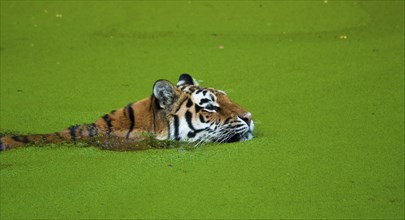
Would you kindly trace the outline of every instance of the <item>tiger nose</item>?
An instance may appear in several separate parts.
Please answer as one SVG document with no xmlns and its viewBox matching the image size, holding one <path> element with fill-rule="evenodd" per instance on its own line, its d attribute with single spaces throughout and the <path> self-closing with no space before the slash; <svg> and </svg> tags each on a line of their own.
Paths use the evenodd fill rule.
<svg viewBox="0 0 405 220">
<path fill-rule="evenodd" d="M 239 119 L 240 118 L 248 124 L 246 125 L 250 125 L 252 120 L 252 114 L 249 112 L 246 113 L 238 115 Z"/>
</svg>

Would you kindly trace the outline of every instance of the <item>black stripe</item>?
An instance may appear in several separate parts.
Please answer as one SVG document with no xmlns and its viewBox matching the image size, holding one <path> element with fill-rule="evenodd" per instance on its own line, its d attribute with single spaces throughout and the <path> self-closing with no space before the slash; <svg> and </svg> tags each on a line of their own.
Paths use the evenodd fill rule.
<svg viewBox="0 0 405 220">
<path fill-rule="evenodd" d="M 30 141 L 28 136 L 22 136 L 22 139 L 23 143 L 29 143 Z"/>
<path fill-rule="evenodd" d="M 129 129 L 129 130 L 126 136 L 127 140 L 129 138 L 130 134 L 134 128 L 135 124 L 135 116 L 134 111 L 132 107 L 132 103 L 130 103 L 130 105 L 129 103 L 127 107 L 129 118 L 131 123 Z"/>
<path fill-rule="evenodd" d="M 25 144 L 29 143 L 28 137 L 26 136 L 12 136 L 12 138 L 14 141 L 21 142 Z"/>
<path fill-rule="evenodd" d="M 200 114 L 199 117 L 201 122 L 204 123 L 206 122 L 203 116 L 203 115 Z"/>
<path fill-rule="evenodd" d="M 246 125 L 241 123 L 239 124 L 234 125 L 236 126 L 231 126 L 234 128 L 238 128 L 247 126 Z"/>
<path fill-rule="evenodd" d="M 74 125 L 69 127 L 71 139 L 74 141 L 76 141 L 76 129 L 80 126 L 78 125 Z"/>
<path fill-rule="evenodd" d="M 195 129 L 193 125 L 192 124 L 192 113 L 189 111 L 187 111 L 185 115 L 186 120 L 188 125 L 191 130 L 193 130 L 193 132 L 197 133 L 202 131 L 205 129 Z"/>
<path fill-rule="evenodd" d="M 102 117 L 103 119 L 106 123 L 108 127 L 107 134 L 107 135 L 111 135 L 110 134 L 112 131 L 112 124 L 111 122 L 112 120 L 108 114 L 107 114 Z"/>
<path fill-rule="evenodd" d="M 195 93 L 197 94 L 201 93 L 203 90 L 199 90 Z"/>
<path fill-rule="evenodd" d="M 201 99 L 199 104 L 202 105 L 202 104 L 210 102 L 212 100 L 205 98 L 203 98 Z"/>
<path fill-rule="evenodd" d="M 179 133 L 179 119 L 177 115 L 174 115 L 174 127 L 175 131 L 174 132 L 174 136 L 175 140 L 180 140 Z"/>
<path fill-rule="evenodd" d="M 196 89 L 195 86 L 190 86 L 189 89 L 189 90 L 192 94 Z"/>
<path fill-rule="evenodd" d="M 97 131 L 96 125 L 94 123 L 92 124 L 87 125 L 87 129 L 89 133 L 89 137 L 91 137 L 95 136 L 95 135 Z"/>
<path fill-rule="evenodd" d="M 188 110 L 185 114 L 185 118 L 190 129 L 195 130 L 192 124 L 192 113 L 189 111 Z"/>
<path fill-rule="evenodd" d="M 203 95 L 206 96 L 207 90 L 205 90 L 204 92 L 203 90 Z"/>
<path fill-rule="evenodd" d="M 196 136 L 196 132 L 191 131 L 186 135 L 190 138 L 192 138 Z"/>
<path fill-rule="evenodd" d="M 189 98 L 186 105 L 187 108 L 190 108 L 193 104 L 192 100 Z"/>
<path fill-rule="evenodd" d="M 232 118 L 233 117 L 229 117 L 224 121 L 224 124 L 230 123 L 229 122 Z"/>
<path fill-rule="evenodd" d="M 204 108 L 197 105 L 195 105 L 195 112 L 197 113 L 202 109 Z"/>
<path fill-rule="evenodd" d="M 29 143 L 30 141 L 28 137 L 29 136 L 21 136 L 21 141 L 24 143 Z"/>
</svg>

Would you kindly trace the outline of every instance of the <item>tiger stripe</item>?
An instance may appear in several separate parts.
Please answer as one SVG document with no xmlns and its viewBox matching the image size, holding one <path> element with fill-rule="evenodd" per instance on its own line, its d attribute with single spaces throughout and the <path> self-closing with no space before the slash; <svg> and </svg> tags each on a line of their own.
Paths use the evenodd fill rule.
<svg viewBox="0 0 405 220">
<path fill-rule="evenodd" d="M 70 133 L 69 133 L 71 137 L 71 139 L 75 142 L 77 140 L 77 136 L 76 131 L 79 126 L 80 125 L 74 125 L 72 126 L 71 126 L 68 128 Z"/>
<path fill-rule="evenodd" d="M 204 131 L 206 129 L 197 129 L 193 126 L 192 121 L 192 116 L 193 116 L 191 112 L 187 110 L 185 116 L 185 117 L 188 127 L 192 130 L 188 132 L 187 136 L 190 138 L 191 138 L 195 137 L 197 133 Z"/>
<path fill-rule="evenodd" d="M 135 115 L 134 111 L 132 107 L 132 103 L 131 103 L 126 107 L 130 121 L 130 126 L 128 130 L 128 132 L 126 136 L 127 140 L 129 138 L 131 133 L 133 130 L 135 126 Z"/>
<path fill-rule="evenodd" d="M 25 144 L 29 143 L 29 140 L 27 136 L 19 136 L 16 135 L 11 137 L 14 141 L 20 142 Z"/>
<path fill-rule="evenodd" d="M 112 120 L 110 116 L 108 115 L 110 114 L 107 114 L 102 117 L 102 118 L 105 122 L 107 126 L 107 130 L 106 134 L 109 135 L 111 134 L 112 130 Z"/>
<path fill-rule="evenodd" d="M 88 125 L 87 124 L 87 128 L 89 137 L 93 137 L 97 135 L 98 131 L 96 127 L 95 123 L 93 123 Z"/>
<path fill-rule="evenodd" d="M 180 140 L 179 133 L 179 118 L 176 114 L 174 117 L 174 139 L 176 140 Z"/>
</svg>

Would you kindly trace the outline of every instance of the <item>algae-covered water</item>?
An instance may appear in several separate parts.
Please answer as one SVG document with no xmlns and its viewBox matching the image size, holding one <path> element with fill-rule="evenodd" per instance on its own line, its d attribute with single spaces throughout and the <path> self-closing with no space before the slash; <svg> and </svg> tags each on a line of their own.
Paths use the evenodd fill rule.
<svg viewBox="0 0 405 220">
<path fill-rule="evenodd" d="M 404 1 L 315 1 L 178 1 L 174 2 L 112 1 L 1 1 L 0 56 L 1 87 L 0 92 L 0 129 L 29 133 L 44 133 L 58 131 L 71 125 L 91 122 L 105 113 L 150 95 L 153 83 L 160 78 L 176 81 L 179 74 L 186 72 L 203 81 L 200 85 L 225 90 L 231 98 L 252 112 L 256 125 L 256 139 L 241 143 L 206 145 L 194 150 L 179 148 L 167 150 L 149 150 L 138 152 L 115 152 L 89 148 L 57 146 L 11 150 L 0 153 L 0 219 L 7 219 L 73 219 L 170 218 L 315 219 L 404 219 Z"/>
</svg>

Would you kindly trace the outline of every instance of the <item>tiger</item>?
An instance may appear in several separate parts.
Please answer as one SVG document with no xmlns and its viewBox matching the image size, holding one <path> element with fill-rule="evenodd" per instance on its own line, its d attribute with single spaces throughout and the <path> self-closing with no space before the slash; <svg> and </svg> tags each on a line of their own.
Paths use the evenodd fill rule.
<svg viewBox="0 0 405 220">
<path fill-rule="evenodd" d="M 98 136 L 105 137 L 113 137 L 130 140 L 140 139 L 144 133 L 152 134 L 156 140 L 169 140 L 194 143 L 204 143 L 215 142 L 219 143 L 238 142 L 249 140 L 253 138 L 254 124 L 251 113 L 247 111 L 239 105 L 231 101 L 224 91 L 211 88 L 204 88 L 199 86 L 198 81 L 188 74 L 184 73 L 180 75 L 178 82 L 174 85 L 170 81 L 162 79 L 158 80 L 154 83 L 151 96 L 136 102 L 130 103 L 124 107 L 120 108 L 102 116 L 93 123 L 77 125 L 73 125 L 61 131 L 48 134 L 20 135 L 0 135 L 0 150 L 6 150 L 30 145 L 47 144 L 57 144 L 65 142 L 76 142 Z"/>
</svg>

